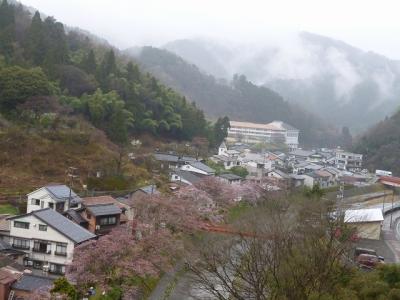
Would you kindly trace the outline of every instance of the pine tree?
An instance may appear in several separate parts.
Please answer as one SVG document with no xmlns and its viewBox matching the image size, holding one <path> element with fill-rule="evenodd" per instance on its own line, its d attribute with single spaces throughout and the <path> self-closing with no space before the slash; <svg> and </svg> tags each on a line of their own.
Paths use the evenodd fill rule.
<svg viewBox="0 0 400 300">
<path fill-rule="evenodd" d="M 11 25 L 12 27 L 15 23 L 15 20 L 14 9 L 13 5 L 10 5 L 7 0 L 3 0 L 3 1 L 0 5 L 0 31 L 6 28 Z"/>
<path fill-rule="evenodd" d="M 100 83 L 103 90 L 108 90 L 108 79 L 111 74 L 118 75 L 118 68 L 117 68 L 115 55 L 113 50 L 110 50 L 105 56 L 101 64 L 100 64 L 98 76 L 98 80 Z"/>
<path fill-rule="evenodd" d="M 3 54 L 6 60 L 9 61 L 12 57 L 14 52 L 15 30 L 15 17 L 14 6 L 8 4 L 7 0 L 4 0 L 0 6 L 0 54 Z"/>
<path fill-rule="evenodd" d="M 42 65 L 47 53 L 46 48 L 44 36 L 43 23 L 41 19 L 40 13 L 37 11 L 34 15 L 32 19 L 31 25 L 29 29 L 28 34 L 26 49 L 26 57 L 31 60 L 33 64 L 38 65 Z"/>
<path fill-rule="evenodd" d="M 135 63 L 135 65 L 131 62 L 130 61 L 127 65 L 127 77 L 128 81 L 132 82 L 136 82 L 140 80 L 140 72 L 138 67 Z"/>
<path fill-rule="evenodd" d="M 52 17 L 48 17 L 43 24 L 43 28 L 45 35 L 45 43 L 47 52 L 45 58 L 45 63 L 50 69 L 56 64 L 64 64 L 68 63 L 69 58 L 67 42 L 63 24 L 57 21 Z"/>
<path fill-rule="evenodd" d="M 89 74 L 95 74 L 97 69 L 97 65 L 95 55 L 93 50 L 91 49 L 82 61 L 81 65 L 82 69 L 86 71 Z"/>
</svg>

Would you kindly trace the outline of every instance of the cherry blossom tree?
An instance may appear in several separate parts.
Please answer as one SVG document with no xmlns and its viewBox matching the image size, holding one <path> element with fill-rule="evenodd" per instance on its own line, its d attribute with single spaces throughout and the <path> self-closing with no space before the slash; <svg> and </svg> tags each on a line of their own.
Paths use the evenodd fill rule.
<svg viewBox="0 0 400 300">
<path fill-rule="evenodd" d="M 75 249 L 74 258 L 72 263 L 67 269 L 67 276 L 70 281 L 76 283 L 77 287 L 82 291 L 91 286 L 98 286 L 106 290 L 115 283 L 123 287 L 126 291 L 139 293 L 140 291 L 138 287 L 130 285 L 129 282 L 133 278 L 141 280 L 145 286 L 147 277 L 157 277 L 161 272 L 170 269 L 174 264 L 174 259 L 181 250 L 180 243 L 171 234 L 168 230 L 164 229 L 157 230 L 139 240 L 135 239 L 130 226 L 120 226 L 107 235 L 101 237 L 97 240 L 91 240 L 79 246 Z"/>
</svg>

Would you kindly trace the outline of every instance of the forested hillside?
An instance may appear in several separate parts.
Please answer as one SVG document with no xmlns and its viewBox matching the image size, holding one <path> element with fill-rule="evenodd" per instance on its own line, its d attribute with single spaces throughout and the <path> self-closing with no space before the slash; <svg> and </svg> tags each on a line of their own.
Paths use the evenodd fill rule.
<svg viewBox="0 0 400 300">
<path fill-rule="evenodd" d="M 286 102 L 280 95 L 265 87 L 259 87 L 247 80 L 245 76 L 235 76 L 231 82 L 219 81 L 210 75 L 206 75 L 194 65 L 188 63 L 181 58 L 165 50 L 149 47 L 145 47 L 140 50 L 132 49 L 126 51 L 137 59 L 140 64 L 166 84 L 173 87 L 192 100 L 209 116 L 215 118 L 221 115 L 226 115 L 235 120 L 261 122 L 265 123 L 275 120 L 282 120 L 300 129 L 301 133 L 301 143 L 308 145 L 328 145 L 334 143 L 337 137 L 337 132 L 314 115 L 293 104 Z"/>
<path fill-rule="evenodd" d="M 364 134 L 357 143 L 354 150 L 364 154 L 365 167 L 366 166 L 372 171 L 378 169 L 382 169 L 392 171 L 395 175 L 400 176 L 400 158 L 399 154 L 400 144 L 400 111 L 399 111 L 391 117 L 379 123 Z"/>
<path fill-rule="evenodd" d="M 195 137 L 206 137 L 212 142 L 214 138 L 214 128 L 206 121 L 203 112 L 190 103 L 185 98 L 159 82 L 151 75 L 141 72 L 138 66 L 128 59 L 124 58 L 114 49 L 79 31 L 67 29 L 52 17 L 42 18 L 38 11 L 33 15 L 21 5 L 13 5 L 4 0 L 0 5 L 0 128 L 2 152 L 0 158 L 2 166 L 2 182 L 12 182 L 4 170 L 23 170 L 22 165 L 30 166 L 20 178 L 28 174 L 32 177 L 38 174 L 47 174 L 55 179 L 64 175 L 66 165 L 77 164 L 86 172 L 95 167 L 89 163 L 96 154 L 96 160 L 113 161 L 117 144 L 121 149 L 133 137 L 144 134 L 179 140 L 190 140 Z M 30 148 L 30 154 L 17 151 L 13 153 L 11 145 L 19 145 Z M 73 143 L 80 152 L 74 151 L 60 155 L 59 151 L 71 151 Z M 36 162 L 46 158 L 48 163 Z M 104 149 L 103 154 L 99 154 L 98 148 Z M 101 139 L 102 131 L 107 135 Z M 22 155 L 19 159 L 13 156 Z M 54 166 L 57 161 L 59 168 Z"/>
</svg>

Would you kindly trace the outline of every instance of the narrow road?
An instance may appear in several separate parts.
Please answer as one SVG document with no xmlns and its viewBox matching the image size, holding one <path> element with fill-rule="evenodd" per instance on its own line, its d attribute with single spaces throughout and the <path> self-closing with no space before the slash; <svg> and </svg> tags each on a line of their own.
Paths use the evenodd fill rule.
<svg viewBox="0 0 400 300">
<path fill-rule="evenodd" d="M 394 255 L 395 262 L 400 264 L 400 210 L 399 210 L 385 216 L 382 228 L 382 232 L 384 240 L 388 247 L 390 248 Z"/>
</svg>

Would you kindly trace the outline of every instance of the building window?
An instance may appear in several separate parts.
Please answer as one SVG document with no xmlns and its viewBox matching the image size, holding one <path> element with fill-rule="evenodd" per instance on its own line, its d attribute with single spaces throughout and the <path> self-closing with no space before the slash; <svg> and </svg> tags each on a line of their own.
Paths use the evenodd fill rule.
<svg viewBox="0 0 400 300">
<path fill-rule="evenodd" d="M 63 243 L 58 243 L 57 242 L 56 247 L 55 255 L 66 256 L 67 256 L 67 244 Z"/>
<path fill-rule="evenodd" d="M 48 207 L 52 209 L 54 209 L 54 203 L 48 203 Z"/>
<path fill-rule="evenodd" d="M 64 265 L 52 264 L 50 266 L 50 270 L 48 270 L 52 273 L 59 274 L 65 274 L 65 267 Z"/>
<path fill-rule="evenodd" d="M 17 228 L 29 229 L 29 225 L 30 223 L 28 222 L 14 221 L 14 227 Z"/>
<path fill-rule="evenodd" d="M 39 230 L 42 231 L 47 231 L 47 225 L 39 224 Z"/>
<path fill-rule="evenodd" d="M 38 269 L 43 269 L 43 262 L 41 261 L 33 261 L 33 268 Z"/>
<path fill-rule="evenodd" d="M 36 205 L 39 206 L 40 204 L 40 200 L 38 199 L 31 199 L 31 203 L 32 205 Z"/>
<path fill-rule="evenodd" d="M 34 245 L 32 250 L 35 252 L 45 253 L 50 254 L 51 252 L 51 244 L 48 243 L 44 241 L 34 241 Z"/>
<path fill-rule="evenodd" d="M 31 240 L 27 239 L 14 238 L 13 245 L 14 248 L 23 249 L 28 250 L 30 247 L 30 241 Z"/>
<path fill-rule="evenodd" d="M 116 217 L 114 216 L 110 217 L 106 217 L 100 218 L 100 225 L 112 225 L 116 224 Z"/>
</svg>

